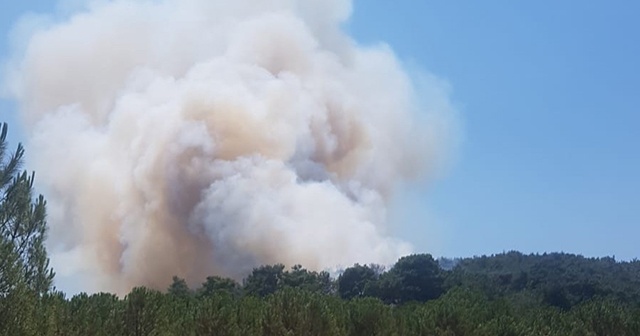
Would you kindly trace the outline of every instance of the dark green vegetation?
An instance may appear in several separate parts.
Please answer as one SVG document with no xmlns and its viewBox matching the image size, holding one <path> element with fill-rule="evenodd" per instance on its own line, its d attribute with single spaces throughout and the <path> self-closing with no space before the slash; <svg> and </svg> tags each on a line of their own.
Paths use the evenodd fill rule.
<svg viewBox="0 0 640 336">
<path fill-rule="evenodd" d="M 212 276 L 192 290 L 183 279 L 175 277 L 165 292 L 141 287 L 135 288 L 123 298 L 107 293 L 76 295 L 70 298 L 52 288 L 53 276 L 43 244 L 46 231 L 44 198 L 32 198 L 33 176 L 19 170 L 23 147 L 8 155 L 5 146 L 6 124 L 0 138 L 0 327 L 0 335 L 351 335 L 607 335 L 614 336 L 640 335 L 640 261 L 617 262 L 612 258 L 597 259 L 559 253 L 536 255 L 525 255 L 517 252 L 455 260 L 442 259 L 437 261 L 427 254 L 413 255 L 401 258 L 388 270 L 376 265 L 355 265 L 346 269 L 334 280 L 327 272 L 311 272 L 298 265 L 288 270 L 282 265 L 268 265 L 257 268 L 241 283 L 229 279 Z"/>
<path fill-rule="evenodd" d="M 5 313 L 0 318 L 1 335 L 586 335 L 640 335 L 640 308 L 638 300 L 640 275 L 640 262 L 616 262 L 612 259 L 590 259 L 568 254 L 525 255 L 514 252 L 494 256 L 459 260 L 451 271 L 443 271 L 429 254 L 415 255 L 402 258 L 387 272 L 382 272 L 380 267 L 356 265 L 345 270 L 337 280 L 332 280 L 327 273 L 310 272 L 298 265 L 287 271 L 281 264 L 257 268 L 240 284 L 230 279 L 210 277 L 197 289 L 191 290 L 183 279 L 175 277 L 167 290 L 162 292 L 140 287 L 133 289 L 124 299 L 105 293 L 91 295 L 81 294 L 66 299 L 63 293 L 51 292 L 40 294 L 25 289 L 0 298 L 0 305 Z"/>
<path fill-rule="evenodd" d="M 34 174 L 29 174 L 25 171 L 20 171 L 24 152 L 23 146 L 19 145 L 13 154 L 8 152 L 6 140 L 8 127 L 5 123 L 0 126 L 0 295 L 4 296 L 16 291 L 29 290 L 39 294 L 44 294 L 50 289 L 54 276 L 53 272 L 49 267 L 49 261 L 44 245 L 46 226 L 45 218 L 46 214 L 46 202 L 41 194 L 34 202 L 32 194 L 32 189 L 34 181 Z"/>
</svg>

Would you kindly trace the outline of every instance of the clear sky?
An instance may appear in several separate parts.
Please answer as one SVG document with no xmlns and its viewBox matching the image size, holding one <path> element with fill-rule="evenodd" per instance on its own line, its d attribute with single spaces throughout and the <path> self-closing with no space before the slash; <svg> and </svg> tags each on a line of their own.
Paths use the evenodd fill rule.
<svg viewBox="0 0 640 336">
<path fill-rule="evenodd" d="M 619 260 L 640 257 L 640 101 L 640 46 L 638 42 L 640 2 L 628 0 L 614 2 L 598 1 L 426 1 L 356 0 L 352 19 L 346 28 L 359 43 L 370 44 L 383 41 L 391 46 L 403 61 L 447 80 L 459 114 L 463 138 L 454 163 L 446 175 L 426 188 L 410 191 L 401 215 L 406 222 L 398 234 L 416 245 L 417 250 L 450 257 L 488 254 L 514 249 L 526 252 L 562 251 L 594 256 L 615 255 Z M 29 11 L 44 12 L 53 10 L 53 1 L 23 0 L 0 4 L 0 58 L 8 55 L 8 32 L 19 16 Z M 19 140 L 14 106 L 3 99 L 0 103 L 2 119 L 9 120 L 14 141 Z"/>
</svg>

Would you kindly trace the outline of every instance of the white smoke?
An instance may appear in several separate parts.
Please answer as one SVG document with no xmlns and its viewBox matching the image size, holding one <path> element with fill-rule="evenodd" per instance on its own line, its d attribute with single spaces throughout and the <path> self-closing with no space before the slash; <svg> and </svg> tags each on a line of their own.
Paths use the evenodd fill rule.
<svg viewBox="0 0 640 336">
<path fill-rule="evenodd" d="M 397 185 L 419 177 L 435 163 L 441 131 L 423 122 L 411 82 L 389 47 L 361 47 L 340 29 L 352 10 L 350 0 L 322 0 L 174 0 L 142 1 L 94 1 L 64 20 L 35 31 L 13 61 L 5 82 L 18 104 L 29 131 L 30 167 L 36 170 L 49 202 L 49 222 L 54 265 L 64 274 L 84 273 L 94 290 L 126 291 L 133 285 L 166 286 L 173 274 L 198 284 L 209 274 L 242 278 L 256 265 L 273 263 L 300 264 L 312 269 L 372 262 L 386 264 L 411 251 L 411 245 L 391 237 L 387 227 L 387 205 Z M 447 96 L 434 97 L 446 106 Z"/>
</svg>

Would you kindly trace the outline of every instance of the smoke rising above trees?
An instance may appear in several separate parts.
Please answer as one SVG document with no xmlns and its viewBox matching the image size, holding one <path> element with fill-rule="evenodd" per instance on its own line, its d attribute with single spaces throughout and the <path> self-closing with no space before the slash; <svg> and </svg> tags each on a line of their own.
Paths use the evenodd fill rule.
<svg viewBox="0 0 640 336">
<path fill-rule="evenodd" d="M 315 271 L 357 263 L 389 264 L 413 250 L 409 243 L 393 238 L 387 220 L 389 201 L 400 184 L 422 178 L 437 166 L 445 128 L 436 120 L 450 112 L 448 96 L 433 83 L 438 109 L 421 109 L 414 85 L 393 52 L 385 45 L 367 47 L 359 45 L 340 29 L 351 11 L 351 1 L 135 1 L 121 0 L 89 3 L 76 13 L 33 31 L 23 50 L 16 51 L 4 83 L 18 103 L 27 127 L 32 164 L 38 172 L 50 206 L 52 261 L 59 263 L 58 272 L 69 276 L 81 274 L 96 286 L 84 290 L 110 290 L 122 293 L 139 284 L 163 289 L 174 274 L 193 284 L 210 275 L 241 279 L 259 265 L 281 263 L 290 266 L 300 263 Z"/>
</svg>

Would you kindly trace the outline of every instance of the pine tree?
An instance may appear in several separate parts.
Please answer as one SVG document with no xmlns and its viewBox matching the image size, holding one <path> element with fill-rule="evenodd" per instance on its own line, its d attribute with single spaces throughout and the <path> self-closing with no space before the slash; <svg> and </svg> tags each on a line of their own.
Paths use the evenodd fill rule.
<svg viewBox="0 0 640 336">
<path fill-rule="evenodd" d="M 54 276 L 54 272 L 50 267 L 44 242 L 46 235 L 46 202 L 42 194 L 34 200 L 33 193 L 34 173 L 29 174 L 21 169 L 25 149 L 19 143 L 15 152 L 8 153 L 6 140 L 8 125 L 3 122 L 0 135 L 0 297 L 5 296 L 18 287 L 24 287 L 37 294 L 44 294 L 51 289 Z"/>
</svg>

